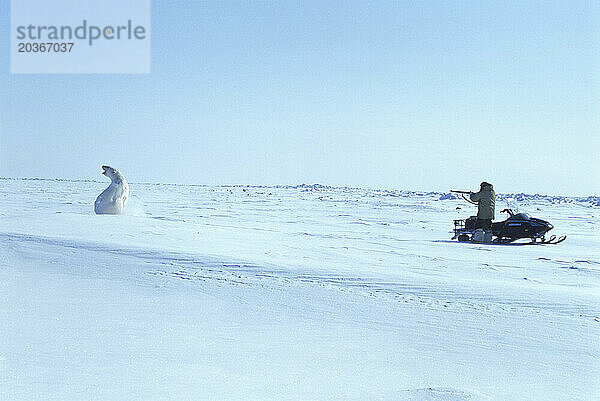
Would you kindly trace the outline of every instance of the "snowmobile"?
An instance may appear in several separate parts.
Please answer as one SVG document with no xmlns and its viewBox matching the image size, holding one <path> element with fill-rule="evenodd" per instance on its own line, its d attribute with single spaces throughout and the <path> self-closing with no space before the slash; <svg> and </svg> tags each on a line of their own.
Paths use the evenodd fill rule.
<svg viewBox="0 0 600 401">
<path fill-rule="evenodd" d="M 511 243 L 520 239 L 531 239 L 531 244 L 557 244 L 563 242 L 566 238 L 566 234 L 559 237 L 555 235 L 546 238 L 546 234 L 553 229 L 553 225 L 547 221 L 537 218 L 531 217 L 525 213 L 514 213 L 512 209 L 508 209 L 501 210 L 501 213 L 508 213 L 509 217 L 505 221 L 492 222 L 491 229 L 491 233 L 485 233 L 490 237 L 483 239 L 481 229 L 476 229 L 475 224 L 478 217 L 472 216 L 466 219 L 458 219 L 454 220 L 454 235 L 452 239 L 456 239 L 460 242 L 484 242 L 500 244 L 504 244 Z M 451 192 L 461 193 L 464 199 L 471 203 L 473 203 L 463 195 L 470 192 L 464 191 L 453 191 Z"/>
</svg>

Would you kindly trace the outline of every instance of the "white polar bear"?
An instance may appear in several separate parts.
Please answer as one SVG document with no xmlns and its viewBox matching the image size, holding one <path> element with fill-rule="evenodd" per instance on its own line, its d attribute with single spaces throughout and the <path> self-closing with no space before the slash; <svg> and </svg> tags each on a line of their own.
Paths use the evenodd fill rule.
<svg viewBox="0 0 600 401">
<path fill-rule="evenodd" d="M 123 175 L 117 170 L 112 167 L 106 165 L 102 165 L 103 174 L 110 178 L 112 182 L 97 198 L 94 205 L 94 210 L 96 214 L 121 214 L 127 202 L 129 194 L 129 186 Z"/>
</svg>

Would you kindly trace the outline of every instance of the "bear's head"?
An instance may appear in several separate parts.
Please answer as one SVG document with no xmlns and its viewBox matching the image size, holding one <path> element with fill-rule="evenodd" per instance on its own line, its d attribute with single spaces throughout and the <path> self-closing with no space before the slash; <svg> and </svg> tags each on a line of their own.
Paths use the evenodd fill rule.
<svg viewBox="0 0 600 401">
<path fill-rule="evenodd" d="M 107 165 L 102 165 L 103 172 L 102 174 L 113 180 L 117 179 L 121 177 L 121 174 L 116 169 L 112 167 Z"/>
</svg>

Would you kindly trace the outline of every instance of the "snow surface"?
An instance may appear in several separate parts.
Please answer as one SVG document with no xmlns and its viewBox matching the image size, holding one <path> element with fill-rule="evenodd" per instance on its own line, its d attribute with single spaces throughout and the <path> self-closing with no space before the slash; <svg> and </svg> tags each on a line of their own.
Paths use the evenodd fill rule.
<svg viewBox="0 0 600 401">
<path fill-rule="evenodd" d="M 319 400 L 325 399 L 474 400 L 600 400 L 600 199 L 517 194 L 498 196 L 497 211 L 509 204 L 554 224 L 553 234 L 568 234 L 568 240 L 560 245 L 520 246 L 477 245 L 449 242 L 452 219 L 472 215 L 475 209 L 451 194 L 369 190 L 304 185 L 292 187 L 224 187 L 130 184 L 131 197 L 125 216 L 94 215 L 93 200 L 106 186 L 105 182 L 2 179 L 0 187 L 0 399 L 21 400 L 166 400 L 202 399 Z"/>
</svg>

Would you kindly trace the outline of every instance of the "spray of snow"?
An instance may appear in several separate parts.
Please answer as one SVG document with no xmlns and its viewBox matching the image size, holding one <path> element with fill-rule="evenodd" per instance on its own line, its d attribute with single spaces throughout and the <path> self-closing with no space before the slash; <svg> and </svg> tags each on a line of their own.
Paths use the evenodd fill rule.
<svg viewBox="0 0 600 401">
<path fill-rule="evenodd" d="M 147 215 L 144 209 L 142 201 L 137 196 L 133 195 L 129 199 L 123 213 L 125 215 L 139 217 L 143 217 Z"/>
</svg>

